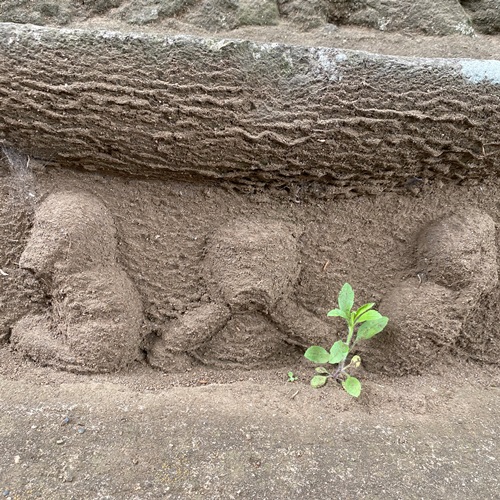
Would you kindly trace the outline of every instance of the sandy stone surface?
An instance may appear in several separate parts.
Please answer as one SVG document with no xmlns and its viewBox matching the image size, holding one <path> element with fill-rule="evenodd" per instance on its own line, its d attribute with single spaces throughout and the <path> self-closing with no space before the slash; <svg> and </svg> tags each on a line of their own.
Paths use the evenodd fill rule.
<svg viewBox="0 0 500 500">
<path fill-rule="evenodd" d="M 0 148 L 0 494 L 9 499 L 132 499 L 163 498 L 348 499 L 497 498 L 499 489 L 500 357 L 498 258 L 500 211 L 496 130 L 500 105 L 499 82 L 493 78 L 500 58 L 500 3 L 494 0 L 430 2 L 388 1 L 155 0 L 9 1 L 0 4 Z M 344 282 L 352 283 L 358 305 L 369 301 L 390 318 L 387 330 L 357 348 L 364 361 L 357 374 L 364 386 L 360 398 L 351 398 L 334 382 L 317 391 L 308 385 L 315 368 L 302 355 L 312 343 L 328 347 L 345 334 L 340 319 L 325 317 Z M 339 55 L 346 54 L 344 80 L 324 67 Z M 276 42 L 264 60 L 254 61 L 249 55 L 263 52 L 268 42 Z M 454 56 L 461 61 L 416 60 Z M 286 381 L 289 370 L 298 380 Z"/>
</svg>

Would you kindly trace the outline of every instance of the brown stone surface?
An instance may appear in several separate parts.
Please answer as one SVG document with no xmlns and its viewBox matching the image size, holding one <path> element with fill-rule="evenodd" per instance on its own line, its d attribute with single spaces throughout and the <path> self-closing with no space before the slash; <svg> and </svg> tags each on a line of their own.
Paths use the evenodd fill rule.
<svg viewBox="0 0 500 500">
<path fill-rule="evenodd" d="M 370 192 L 399 187 L 414 177 L 457 181 L 494 175 L 497 150 L 496 114 L 500 101 L 497 66 L 479 62 L 392 58 L 333 49 L 278 46 L 234 41 L 214 41 L 198 39 L 25 27 L 2 25 L 0 32 L 2 74 L 0 78 L 0 140 L 38 158 L 48 159 L 66 167 L 79 167 L 161 178 L 195 179 L 201 176 L 249 184 L 268 183 L 281 185 L 290 181 L 313 181 Z"/>
<path fill-rule="evenodd" d="M 499 39 L 494 36 L 422 36 L 424 32 L 456 32 L 457 22 L 493 33 L 494 17 L 481 18 L 493 2 L 442 2 L 430 18 L 430 3 L 382 2 L 366 2 L 177 1 L 9 1 L 0 4 L 0 18 L 57 26 L 66 23 L 67 29 L 0 24 L 0 492 L 7 498 L 332 498 L 496 498 L 498 490 L 499 362 L 500 358 L 498 260 L 500 210 L 498 173 Z M 372 301 L 390 320 L 385 332 L 356 346 L 363 363 L 356 373 L 364 387 L 359 399 L 350 398 L 335 382 L 318 391 L 308 386 L 314 368 L 302 355 L 311 343 L 327 347 L 346 334 L 341 319 L 325 317 L 344 282 L 353 284 L 357 305 Z M 351 27 L 370 18 L 378 30 Z M 455 60 L 425 59 L 421 56 L 455 56 Z M 376 23 L 389 13 L 393 18 L 385 27 Z M 287 371 L 293 371 L 296 382 L 287 382 Z M 351 52 L 357 48 L 386 55 Z"/>
</svg>

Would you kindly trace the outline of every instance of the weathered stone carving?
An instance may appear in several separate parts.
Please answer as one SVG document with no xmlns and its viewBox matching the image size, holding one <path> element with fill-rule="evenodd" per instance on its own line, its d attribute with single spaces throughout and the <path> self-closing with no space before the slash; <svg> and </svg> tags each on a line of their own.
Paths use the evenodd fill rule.
<svg viewBox="0 0 500 500">
<path fill-rule="evenodd" d="M 41 363 L 73 371 L 90 372 L 113 371 L 138 358 L 139 351 L 142 310 L 140 298 L 126 274 L 116 262 L 115 226 L 104 205 L 95 197 L 83 193 L 64 192 L 50 195 L 36 211 L 34 226 L 20 261 L 20 268 L 31 270 L 44 287 L 47 298 L 47 310 L 45 314 L 27 314 L 12 327 L 11 342 L 14 348 Z"/>
<path fill-rule="evenodd" d="M 204 271 L 209 285 L 211 302 L 204 305 L 165 326 L 160 337 L 154 338 L 147 357 L 153 366 L 168 370 L 175 366 L 175 357 L 186 353 L 208 364 L 239 364 L 246 365 L 265 362 L 269 357 L 276 359 L 282 351 L 286 351 L 288 345 L 305 345 L 328 335 L 328 325 L 300 306 L 294 295 L 294 287 L 300 271 L 300 256 L 296 236 L 288 225 L 278 221 L 270 221 L 239 219 L 224 225 L 208 238 Z M 262 342 L 262 336 L 266 336 L 267 342 Z"/>
</svg>

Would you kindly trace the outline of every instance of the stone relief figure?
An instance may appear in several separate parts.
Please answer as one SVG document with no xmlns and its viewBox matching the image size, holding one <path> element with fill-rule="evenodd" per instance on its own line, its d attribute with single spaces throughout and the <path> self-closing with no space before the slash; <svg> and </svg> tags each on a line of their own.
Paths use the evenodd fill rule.
<svg viewBox="0 0 500 500">
<path fill-rule="evenodd" d="M 392 290 L 381 302 L 380 310 L 391 319 L 385 331 L 368 343 L 363 344 L 363 351 L 370 351 L 363 359 L 377 371 L 384 370 L 393 373 L 420 373 L 433 364 L 444 352 L 454 352 L 463 341 L 463 333 L 473 313 L 478 309 L 482 300 L 493 292 L 498 283 L 497 255 L 495 223 L 490 216 L 476 209 L 470 209 L 433 221 L 418 234 L 416 249 L 416 268 L 412 278 L 406 280 Z M 479 328 L 475 335 L 487 335 L 490 333 Z"/>
<path fill-rule="evenodd" d="M 10 340 L 13 348 L 41 363 L 76 372 L 104 372 L 118 369 L 138 358 L 141 339 L 142 307 L 140 298 L 131 281 L 116 261 L 116 230 L 113 220 L 104 205 L 96 197 L 80 192 L 62 192 L 49 195 L 36 211 L 34 225 L 20 260 L 20 267 L 31 271 L 41 283 L 46 295 L 47 307 L 45 313 L 28 313 L 13 326 Z"/>
<path fill-rule="evenodd" d="M 49 195 L 36 211 L 34 225 L 20 260 L 21 269 L 32 274 L 45 294 L 45 303 L 33 308 L 11 327 L 10 341 L 14 349 L 43 364 L 78 372 L 102 372 L 116 370 L 142 357 L 139 349 L 145 350 L 150 365 L 165 371 L 175 371 L 197 362 L 216 367 L 244 366 L 258 367 L 290 356 L 300 358 L 300 349 L 316 344 L 326 346 L 332 342 L 332 324 L 304 308 L 294 292 L 302 267 L 297 228 L 282 221 L 258 217 L 234 219 L 221 224 L 206 240 L 201 270 L 206 284 L 205 302 L 164 325 L 145 340 L 141 333 L 143 320 L 141 300 L 132 282 L 117 262 L 116 229 L 112 218 L 104 205 L 96 197 L 80 192 L 63 192 Z M 497 254 L 495 224 L 491 217 L 475 208 L 431 221 L 416 237 L 415 268 L 383 298 L 379 308 L 391 320 L 385 332 L 360 346 L 366 368 L 398 374 L 422 372 L 445 352 L 454 352 L 474 346 L 476 359 L 481 359 L 481 347 L 485 342 L 480 326 L 468 327 L 477 318 L 496 314 L 497 304 L 491 305 L 492 313 L 477 313 L 482 303 L 498 290 Z M 497 337 L 489 346 L 498 352 L 500 341 Z"/>
<path fill-rule="evenodd" d="M 154 337 L 147 349 L 149 362 L 154 366 L 169 371 L 181 360 L 191 357 L 210 365 L 256 365 L 270 358 L 276 359 L 294 345 L 305 346 L 328 338 L 329 329 L 327 324 L 317 318 L 298 303 L 294 295 L 294 288 L 300 272 L 300 256 L 297 239 L 292 228 L 281 221 L 237 219 L 221 226 L 209 239 L 205 249 L 204 269 L 211 301 L 167 324 L 159 336 Z"/>
</svg>

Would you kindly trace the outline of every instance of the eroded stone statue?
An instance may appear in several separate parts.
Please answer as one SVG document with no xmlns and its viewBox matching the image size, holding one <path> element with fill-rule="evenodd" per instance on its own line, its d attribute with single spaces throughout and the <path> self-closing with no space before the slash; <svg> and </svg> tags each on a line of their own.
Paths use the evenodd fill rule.
<svg viewBox="0 0 500 500">
<path fill-rule="evenodd" d="M 384 370 L 393 373 L 422 373 L 445 353 L 455 351 L 463 341 L 463 331 L 482 300 L 498 286 L 497 252 L 495 223 L 489 215 L 477 209 L 470 209 L 433 221 L 420 232 L 417 238 L 415 265 L 412 276 L 393 289 L 381 302 L 380 310 L 391 319 L 385 331 L 368 343 L 363 344 L 363 351 L 370 351 L 363 359 L 377 371 Z"/>
<path fill-rule="evenodd" d="M 211 301 L 186 314 L 181 318 L 166 324 L 160 335 L 154 338 L 149 347 L 148 359 L 151 364 L 164 370 L 171 370 L 179 357 L 190 356 L 208 364 L 240 365 L 259 364 L 271 357 L 276 359 L 292 345 L 305 346 L 328 337 L 328 325 L 317 318 L 298 303 L 294 294 L 294 288 L 300 273 L 300 255 L 296 236 L 288 225 L 279 221 L 238 219 L 221 226 L 207 241 L 204 268 Z"/>
<path fill-rule="evenodd" d="M 31 271 L 42 284 L 47 298 L 47 308 L 44 314 L 27 314 L 12 327 L 11 342 L 13 347 L 38 362 L 77 372 L 102 372 L 116 370 L 138 358 L 141 339 L 142 307 L 140 298 L 132 283 L 116 261 L 116 229 L 113 221 L 105 206 L 95 197 L 81 192 L 62 192 L 49 195 L 36 211 L 34 226 L 20 260 L 20 267 Z"/>
</svg>

